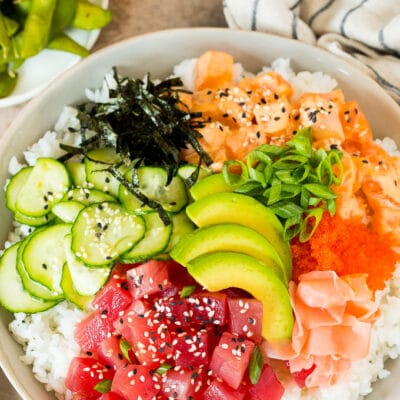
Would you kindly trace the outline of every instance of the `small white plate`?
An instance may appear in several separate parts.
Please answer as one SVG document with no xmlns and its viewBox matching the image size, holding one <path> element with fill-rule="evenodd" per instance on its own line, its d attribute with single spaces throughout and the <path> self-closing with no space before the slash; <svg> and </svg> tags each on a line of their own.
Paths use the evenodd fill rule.
<svg viewBox="0 0 400 400">
<path fill-rule="evenodd" d="M 6 98 L 0 99 L 0 108 L 12 106 L 22 103 L 32 98 L 41 92 L 47 85 L 51 81 L 58 77 L 64 71 L 80 61 L 81 57 L 70 53 L 52 50 L 43 50 L 37 55 L 25 61 L 23 65 L 18 70 L 18 82 L 16 87 L 12 94 Z M 71 29 L 67 31 L 69 36 L 88 49 L 91 49 L 95 43 L 100 33 L 100 30 L 87 31 L 78 29 Z M 100 5 L 104 8 L 108 8 L 109 0 L 97 0 L 92 2 Z"/>
</svg>

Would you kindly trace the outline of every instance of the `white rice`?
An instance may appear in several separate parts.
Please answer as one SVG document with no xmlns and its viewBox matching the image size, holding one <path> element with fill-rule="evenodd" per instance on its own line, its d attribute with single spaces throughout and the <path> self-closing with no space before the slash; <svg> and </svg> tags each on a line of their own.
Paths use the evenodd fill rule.
<svg viewBox="0 0 400 400">
<path fill-rule="evenodd" d="M 15 319 L 10 325 L 10 330 L 18 342 L 22 344 L 25 354 L 21 359 L 25 364 L 32 365 L 34 375 L 39 381 L 44 383 L 47 390 L 54 390 L 60 399 L 65 391 L 64 380 L 71 359 L 80 352 L 73 338 L 74 325 L 81 320 L 85 314 L 67 303 L 64 302 L 45 312 L 29 315 L 22 313 L 15 314 Z M 372 383 L 378 379 L 385 378 L 389 373 L 384 367 L 385 359 L 396 358 L 400 355 L 400 286 L 400 265 L 391 280 L 383 291 L 376 293 L 376 301 L 379 305 L 382 314 L 373 327 L 369 357 L 354 363 L 344 379 L 339 383 L 327 389 L 301 391 L 295 384 L 288 385 L 283 400 L 359 400 L 372 391 Z M 59 142 L 78 145 L 80 136 L 67 129 L 72 126 L 76 131 L 79 127 L 76 110 L 67 106 L 60 116 L 53 131 L 46 132 L 41 139 L 24 153 L 26 164 L 33 165 L 38 157 L 60 156 Z M 276 59 L 269 68 L 279 73 L 294 86 L 296 98 L 306 91 L 325 92 L 333 90 L 337 85 L 336 80 L 321 72 L 301 72 L 297 74 L 291 69 L 289 59 Z M 116 83 L 112 73 L 106 75 L 102 88 L 85 91 L 89 100 L 103 103 L 109 101 L 109 88 L 115 88 Z M 194 72 L 196 59 L 190 59 L 182 62 L 174 68 L 174 75 L 181 77 L 185 86 L 193 90 Z M 31 228 L 14 223 L 14 230 L 10 233 L 5 247 L 23 238 L 30 232 Z M 389 138 L 376 141 L 390 153 L 400 155 L 394 141 Z M 12 158 L 9 168 L 10 173 L 14 174 L 25 165 Z M 247 75 L 240 64 L 235 64 L 234 70 L 235 80 Z M 69 398 L 70 394 L 66 392 L 65 399 Z"/>
<path fill-rule="evenodd" d="M 24 347 L 25 355 L 20 358 L 25 364 L 32 365 L 32 369 L 36 379 L 45 384 L 47 390 L 53 390 L 59 393 L 65 393 L 64 379 L 67 374 L 69 365 L 73 357 L 79 354 L 80 349 L 73 339 L 74 327 L 83 317 L 85 314 L 67 302 L 63 302 L 53 308 L 45 312 L 28 315 L 24 313 L 17 313 L 14 320 L 9 327 L 15 338 Z"/>
</svg>

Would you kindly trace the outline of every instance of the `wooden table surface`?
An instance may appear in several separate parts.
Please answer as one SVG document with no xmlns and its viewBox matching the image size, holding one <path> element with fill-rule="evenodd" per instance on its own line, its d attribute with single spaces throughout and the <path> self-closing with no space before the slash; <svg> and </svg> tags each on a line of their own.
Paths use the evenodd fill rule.
<svg viewBox="0 0 400 400">
<path fill-rule="evenodd" d="M 222 0 L 110 0 L 110 8 L 113 13 L 113 20 L 111 24 L 102 31 L 98 41 L 94 47 L 94 51 L 108 45 L 119 41 L 142 33 L 177 27 L 202 26 L 226 26 L 222 10 Z M 18 114 L 25 105 L 21 105 L 4 109 L 0 109 L 0 134 L 6 129 L 13 119 L 18 118 Z M 8 382 L 2 371 L 0 371 L 0 400 L 21 400 L 20 396 L 14 390 Z"/>
</svg>

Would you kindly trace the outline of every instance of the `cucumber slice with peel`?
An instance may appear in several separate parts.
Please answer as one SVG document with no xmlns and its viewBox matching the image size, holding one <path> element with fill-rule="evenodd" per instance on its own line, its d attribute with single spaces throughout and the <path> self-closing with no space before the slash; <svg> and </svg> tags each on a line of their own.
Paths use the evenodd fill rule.
<svg viewBox="0 0 400 400">
<path fill-rule="evenodd" d="M 34 217 L 40 217 L 49 213 L 53 205 L 62 199 L 65 193 L 70 188 L 70 178 L 68 172 L 63 163 L 51 158 L 39 158 L 36 163 L 27 180 L 19 192 L 15 205 L 16 210 L 23 214 Z"/>
<path fill-rule="evenodd" d="M 140 242 L 139 242 L 130 250 L 122 256 L 123 262 L 130 263 L 147 260 L 156 255 L 164 251 L 169 242 L 172 231 L 172 223 L 166 226 L 158 215 L 158 212 L 153 212 L 145 214 L 143 216 L 146 226 L 146 231 L 145 235 Z"/>
<path fill-rule="evenodd" d="M 77 187 L 86 187 L 88 183 L 86 177 L 86 172 L 84 163 L 75 161 L 74 161 L 69 160 L 65 162 L 65 165 L 69 172 L 72 180 L 73 185 Z"/>
<path fill-rule="evenodd" d="M 57 224 L 42 229 L 32 234 L 30 239 L 26 245 L 21 257 L 26 270 L 31 279 L 58 293 L 62 293 L 60 286 L 63 266 L 66 260 L 65 249 L 65 236 L 71 232 L 71 224 Z"/>
<path fill-rule="evenodd" d="M 94 203 L 102 202 L 107 201 L 115 201 L 115 198 L 109 194 L 108 194 L 96 189 L 82 188 L 73 188 L 66 193 L 61 201 L 76 201 L 86 205 Z"/>
<path fill-rule="evenodd" d="M 32 313 L 44 311 L 52 307 L 58 302 L 41 300 L 33 297 L 28 292 L 24 290 L 20 276 L 16 268 L 16 260 L 20 241 L 6 250 L 3 254 L 0 260 L 0 303 L 3 307 L 12 312 L 19 312 Z"/>
<path fill-rule="evenodd" d="M 145 224 L 142 217 L 126 210 L 117 203 L 111 202 L 104 202 L 90 205 L 84 208 L 79 214 L 72 227 L 72 249 L 76 256 L 86 264 L 94 266 L 103 266 L 109 264 L 134 246 L 144 236 L 145 230 Z"/>
<path fill-rule="evenodd" d="M 173 177 L 171 182 L 167 185 L 168 176 L 166 170 L 160 167 L 150 167 L 145 166 L 137 168 L 137 173 L 138 191 L 149 199 L 154 201 L 159 204 L 167 211 L 175 213 L 179 212 L 188 203 L 187 191 L 185 183 L 181 177 L 177 175 Z M 143 207 L 142 201 L 121 185 L 119 195 L 120 200 L 126 207 L 137 212 L 144 211 L 151 211 L 151 208 L 147 206 Z M 134 170 L 130 169 L 125 173 L 124 177 L 128 182 L 132 182 Z"/>
<path fill-rule="evenodd" d="M 35 217 L 26 215 L 20 212 L 16 208 L 16 203 L 20 192 L 22 188 L 26 183 L 33 170 L 33 167 L 24 167 L 16 174 L 11 178 L 9 183 L 7 186 L 5 195 L 6 199 L 6 205 L 8 209 L 14 213 L 14 217 L 16 221 L 22 224 L 36 227 L 44 225 L 54 218 L 51 214 L 47 214 L 39 217 Z"/>
<path fill-rule="evenodd" d="M 85 158 L 84 162 L 85 164 L 86 179 L 97 189 L 117 197 L 120 183 L 110 172 L 106 171 L 108 167 L 121 162 L 121 158 L 120 157 L 113 148 L 101 148 L 90 151 Z M 120 170 L 122 175 L 128 167 L 122 166 Z"/>
<path fill-rule="evenodd" d="M 54 205 L 52 211 L 53 214 L 65 223 L 73 223 L 79 213 L 85 206 L 85 205 L 77 201 L 72 200 L 70 201 L 62 201 Z"/>
<path fill-rule="evenodd" d="M 193 232 L 196 226 L 192 222 L 187 216 L 185 211 L 181 211 L 180 213 L 172 215 L 172 232 L 169 243 L 166 249 L 167 254 L 171 250 L 182 237 L 189 233 Z"/>
<path fill-rule="evenodd" d="M 65 238 L 65 250 L 67 263 L 68 273 L 73 286 L 76 293 L 82 296 L 92 296 L 98 292 L 108 279 L 111 269 L 111 265 L 103 268 L 98 267 L 94 268 L 90 268 L 76 257 L 71 249 L 72 241 L 72 235 L 68 234 Z"/>
<path fill-rule="evenodd" d="M 9 210 L 15 213 L 17 211 L 16 206 L 17 199 L 20 192 L 23 187 L 26 183 L 33 170 L 33 167 L 25 167 L 15 174 L 10 180 L 7 186 L 5 194 L 6 200 L 6 205 Z"/>
<path fill-rule="evenodd" d="M 17 256 L 16 267 L 21 279 L 23 286 L 33 297 L 44 300 L 53 301 L 60 301 L 64 299 L 64 294 L 60 291 L 53 291 L 41 284 L 31 279 L 25 267 L 22 257 L 26 245 L 32 237 L 28 236 L 21 242 L 17 252 Z"/>
<path fill-rule="evenodd" d="M 92 296 L 83 296 L 77 292 L 73 282 L 69 268 L 66 262 L 63 267 L 61 283 L 61 287 L 64 293 L 67 300 L 79 308 L 83 310 L 85 309 L 92 299 Z"/>
</svg>

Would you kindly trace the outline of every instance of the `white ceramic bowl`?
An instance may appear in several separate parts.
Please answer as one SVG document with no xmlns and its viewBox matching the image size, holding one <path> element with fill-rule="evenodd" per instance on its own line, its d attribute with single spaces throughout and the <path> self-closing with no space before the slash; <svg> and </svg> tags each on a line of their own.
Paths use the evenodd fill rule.
<svg viewBox="0 0 400 400">
<path fill-rule="evenodd" d="M 335 77 L 348 99 L 357 99 L 368 117 L 376 136 L 392 136 L 400 144 L 400 107 L 373 81 L 349 65 L 328 53 L 295 41 L 259 33 L 220 29 L 197 28 L 193 29 L 181 29 L 152 33 L 126 40 L 96 53 L 66 72 L 25 108 L 10 128 L 0 137 L 0 188 L 5 183 L 9 161 L 13 155 L 20 155 L 24 149 L 36 141 L 45 131 L 53 126 L 63 106 L 83 100 L 85 87 L 95 88 L 100 85 L 104 73 L 110 70 L 112 66 L 118 66 L 120 73 L 142 78 L 146 72 L 150 71 L 153 77 L 164 77 L 170 74 L 172 66 L 187 58 L 192 58 L 209 49 L 215 49 L 228 51 L 249 70 L 256 71 L 279 56 L 293 59 L 292 65 L 295 70 L 323 71 Z M 0 310 L 0 363 L 6 374 L 24 400 L 54 400 L 54 396 L 45 392 L 42 386 L 33 377 L 31 370 L 18 360 L 21 350 L 11 337 L 7 329 L 11 317 L 5 310 Z M 398 399 L 396 382 L 400 376 L 400 362 L 392 364 L 391 368 L 397 370 L 390 379 L 376 385 L 371 399 L 388 400 Z M 0 233 L 0 242 L 3 244 L 11 224 L 11 214 L 6 210 L 3 190 L 0 193 L 0 219 L 2 223 Z"/>
</svg>

